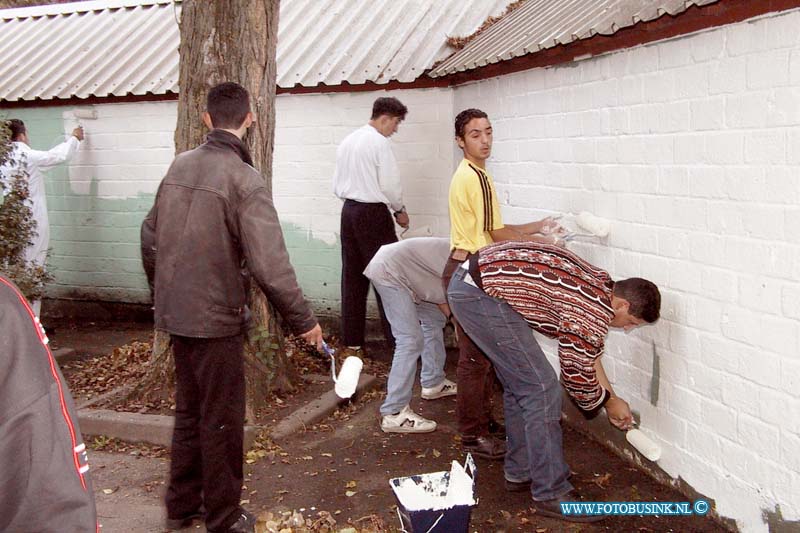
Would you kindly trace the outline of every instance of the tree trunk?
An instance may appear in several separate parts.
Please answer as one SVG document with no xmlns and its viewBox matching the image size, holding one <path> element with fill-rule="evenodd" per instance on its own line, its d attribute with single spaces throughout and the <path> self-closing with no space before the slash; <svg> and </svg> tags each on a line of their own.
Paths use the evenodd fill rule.
<svg viewBox="0 0 800 533">
<path fill-rule="evenodd" d="M 252 110 L 257 120 L 245 136 L 256 168 L 264 177 L 268 191 L 272 192 L 272 161 L 275 119 L 274 103 L 276 84 L 276 45 L 278 30 L 279 0 L 239 0 L 228 2 L 186 0 L 182 1 L 178 119 L 175 135 L 176 154 L 203 143 L 207 131 L 201 119 L 208 90 L 216 84 L 227 81 L 237 82 L 250 92 Z M 253 324 L 245 350 L 248 408 L 248 418 L 252 419 L 253 412 L 264 405 L 270 390 L 285 391 L 295 388 L 296 374 L 285 355 L 283 336 L 275 311 L 254 282 L 250 297 Z M 173 363 L 168 346 L 168 335 L 157 330 L 153 353 L 153 375 L 162 379 L 173 371 Z"/>
</svg>

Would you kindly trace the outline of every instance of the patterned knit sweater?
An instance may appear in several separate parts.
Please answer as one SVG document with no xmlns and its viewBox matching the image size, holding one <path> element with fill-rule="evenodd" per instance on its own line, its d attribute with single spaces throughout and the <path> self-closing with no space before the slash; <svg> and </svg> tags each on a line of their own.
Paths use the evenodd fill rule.
<svg viewBox="0 0 800 533">
<path fill-rule="evenodd" d="M 558 340 L 561 380 L 569 394 L 581 409 L 591 411 L 603 405 L 610 394 L 598 382 L 594 366 L 596 358 L 602 355 L 606 336 L 614 314 L 611 304 L 613 282 L 608 273 L 593 266 L 570 251 L 560 247 L 536 243 L 505 241 L 485 247 L 479 251 L 478 266 L 483 288 L 488 295 L 505 301 L 526 320 L 531 327 L 541 334 Z"/>
</svg>

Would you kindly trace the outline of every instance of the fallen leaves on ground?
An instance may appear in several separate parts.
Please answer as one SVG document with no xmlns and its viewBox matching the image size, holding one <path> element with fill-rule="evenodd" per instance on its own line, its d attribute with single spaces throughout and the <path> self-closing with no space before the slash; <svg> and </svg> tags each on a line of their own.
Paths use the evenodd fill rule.
<svg viewBox="0 0 800 533">
<path fill-rule="evenodd" d="M 602 475 L 598 474 L 594 474 L 594 478 L 590 480 L 593 483 L 602 489 L 605 489 L 611 478 L 611 473 L 606 473 Z"/>
<path fill-rule="evenodd" d="M 136 341 L 129 344 L 116 348 L 108 356 L 99 356 L 84 360 L 71 361 L 64 364 L 63 369 L 72 394 L 77 398 L 91 399 L 120 386 L 136 382 L 144 376 L 148 362 L 152 354 L 152 348 L 150 343 Z"/>
<path fill-rule="evenodd" d="M 167 457 L 169 453 L 168 449 L 161 446 L 144 443 L 132 443 L 123 441 L 115 438 L 111 438 L 104 436 L 85 436 L 85 443 L 90 450 L 120 453 L 126 453 L 130 455 L 154 458 L 160 458 Z"/>
<path fill-rule="evenodd" d="M 150 342 L 136 341 L 113 349 L 110 354 L 87 359 L 68 362 L 61 366 L 73 397 L 79 402 L 95 399 L 102 395 L 125 386 L 134 386 L 141 381 L 147 372 L 152 354 L 152 346 Z M 310 374 L 331 375 L 330 360 L 327 356 L 323 357 L 301 339 L 289 336 L 285 340 L 286 352 L 301 377 Z M 95 407 L 106 407 L 122 412 L 174 414 L 174 392 L 165 387 L 163 393 L 143 401 L 136 398 L 122 400 L 117 397 L 98 402 Z M 388 372 L 389 364 L 365 358 L 363 372 L 384 377 Z M 346 421 L 358 408 L 354 401 L 350 405 L 338 410 L 333 418 Z M 271 401 L 275 408 L 286 407 L 288 396 L 272 395 Z M 359 399 L 359 405 L 378 396 L 381 392 L 373 391 Z M 269 418 L 269 413 L 262 413 L 265 418 Z M 331 340 L 332 346 L 337 344 L 335 340 Z"/>
<path fill-rule="evenodd" d="M 296 510 L 279 512 L 267 511 L 262 512 L 257 516 L 256 533 L 380 533 L 388 530 L 380 516 L 372 514 L 359 518 L 339 527 L 337 521 L 332 515 L 340 514 L 340 510 L 332 513 L 323 510 L 316 513 L 314 518 L 306 518 L 302 512 Z"/>
</svg>

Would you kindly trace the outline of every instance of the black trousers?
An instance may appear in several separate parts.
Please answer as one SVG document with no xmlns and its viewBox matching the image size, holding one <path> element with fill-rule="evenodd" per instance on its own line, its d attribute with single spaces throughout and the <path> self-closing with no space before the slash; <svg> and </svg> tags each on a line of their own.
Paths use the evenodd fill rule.
<svg viewBox="0 0 800 533">
<path fill-rule="evenodd" d="M 342 254 L 341 302 L 342 308 L 342 341 L 345 346 L 356 346 L 364 344 L 367 297 L 370 285 L 369 279 L 363 275 L 363 271 L 381 246 L 397 241 L 392 215 L 384 203 L 364 203 L 346 199 L 342 209 L 340 230 Z M 385 316 L 380 296 L 375 292 L 385 338 L 388 343 L 393 344 L 394 339 L 391 333 L 391 327 Z"/>
<path fill-rule="evenodd" d="M 176 372 L 176 401 L 175 422 L 172 443 L 169 487 L 165 498 L 168 518 L 184 518 L 197 512 L 202 504 L 206 511 L 206 526 L 208 531 L 224 531 L 237 520 L 243 477 L 243 429 L 245 413 L 245 388 L 243 354 L 243 334 L 230 337 L 207 339 L 171 336 Z"/>
</svg>

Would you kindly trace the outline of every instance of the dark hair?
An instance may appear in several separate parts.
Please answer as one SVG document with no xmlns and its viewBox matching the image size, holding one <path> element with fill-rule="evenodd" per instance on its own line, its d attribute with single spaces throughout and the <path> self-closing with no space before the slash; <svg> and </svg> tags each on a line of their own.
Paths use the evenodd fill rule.
<svg viewBox="0 0 800 533">
<path fill-rule="evenodd" d="M 455 136 L 463 139 L 465 134 L 464 130 L 469 121 L 476 118 L 488 118 L 488 115 L 484 111 L 473 108 L 462 110 L 455 118 Z"/>
<path fill-rule="evenodd" d="M 209 92 L 207 96 L 207 110 L 210 116 L 214 128 L 237 129 L 244 123 L 247 114 L 250 110 L 249 97 L 248 91 L 240 85 L 232 82 L 226 82 L 214 86 Z"/>
<path fill-rule="evenodd" d="M 10 131 L 10 140 L 14 141 L 18 140 L 21 135 L 26 133 L 26 127 L 23 121 L 19 119 L 14 118 L 6 121 L 6 126 Z"/>
<path fill-rule="evenodd" d="M 640 278 L 631 278 L 615 282 L 613 290 L 614 295 L 627 300 L 630 306 L 629 313 L 635 317 L 642 319 L 649 323 L 655 322 L 660 317 L 661 297 L 658 287 L 653 283 L 647 280 Z"/>
<path fill-rule="evenodd" d="M 408 111 L 406 106 L 396 98 L 392 97 L 380 97 L 374 101 L 372 111 L 371 120 L 374 120 L 383 115 L 388 115 L 392 117 L 398 117 L 402 120 L 404 120 Z"/>
</svg>

